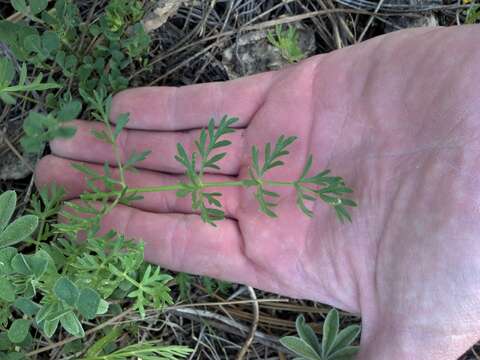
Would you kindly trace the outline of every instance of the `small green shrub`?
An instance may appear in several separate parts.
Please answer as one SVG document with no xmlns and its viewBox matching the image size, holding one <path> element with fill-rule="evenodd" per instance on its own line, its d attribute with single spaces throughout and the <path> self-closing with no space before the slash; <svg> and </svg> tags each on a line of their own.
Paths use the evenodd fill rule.
<svg viewBox="0 0 480 360">
<path fill-rule="evenodd" d="M 267 37 L 270 43 L 274 46 L 279 49 L 283 58 L 290 63 L 294 63 L 304 59 L 306 55 L 302 51 L 299 46 L 299 41 L 298 39 L 299 35 L 296 29 L 289 25 L 287 30 L 283 30 L 282 25 L 276 25 L 275 32 L 268 32 Z"/>
<path fill-rule="evenodd" d="M 465 24 L 473 24 L 477 23 L 480 19 L 480 5 L 472 3 L 472 4 L 468 9 L 466 12 L 466 15 Z"/>
<path fill-rule="evenodd" d="M 311 327 L 307 325 L 303 316 L 299 316 L 296 321 L 296 327 L 299 337 L 289 336 L 281 338 L 280 343 L 298 356 L 303 360 L 348 360 L 353 359 L 358 350 L 358 346 L 350 346 L 358 336 L 360 332 L 360 327 L 356 325 L 351 325 L 339 332 L 339 315 L 337 310 L 333 309 L 328 313 L 323 326 L 323 337 L 321 343 Z"/>
</svg>

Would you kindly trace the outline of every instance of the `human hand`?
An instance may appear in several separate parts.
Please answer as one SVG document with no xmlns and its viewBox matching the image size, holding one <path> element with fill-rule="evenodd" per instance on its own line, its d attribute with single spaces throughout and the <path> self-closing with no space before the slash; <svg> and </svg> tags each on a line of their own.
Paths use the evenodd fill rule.
<svg viewBox="0 0 480 360">
<path fill-rule="evenodd" d="M 480 51 L 474 46 L 480 29 L 476 27 L 421 29 L 398 32 L 329 54 L 311 58 L 295 66 L 234 81 L 174 88 L 143 88 L 124 91 L 114 98 L 112 121 L 120 113 L 129 112 L 131 120 L 120 138 L 124 153 L 149 149 L 153 151 L 138 174 L 129 174 L 127 180 L 132 188 L 179 182 L 182 169 L 174 160 L 175 144 L 181 142 L 189 149 L 210 117 L 218 119 L 225 114 L 239 117 L 240 129 L 229 138 L 234 142 L 227 157 L 221 161 L 221 172 L 209 175 L 212 180 L 225 181 L 246 177 L 250 146 L 274 141 L 281 134 L 299 136 L 284 167 L 272 170 L 271 178 L 294 179 L 300 174 L 309 153 L 314 153 L 314 169 L 329 168 L 352 188 L 359 208 L 352 210 L 353 224 L 340 225 L 330 207 L 320 202 L 316 203 L 314 219 L 307 218 L 295 208 L 294 192 L 282 188 L 277 220 L 258 213 L 256 201 L 248 189 L 222 188 L 227 217 L 217 228 L 203 224 L 186 199 L 176 199 L 174 193 L 153 193 L 129 207 L 117 206 L 102 224 L 107 229 L 114 228 L 146 243 L 146 259 L 170 269 L 206 275 L 242 283 L 281 294 L 320 301 L 362 315 L 363 325 L 360 359 L 455 359 L 480 337 L 479 282 L 480 267 L 478 234 L 480 229 L 478 200 L 480 188 L 474 172 L 479 166 L 478 94 L 480 79 Z M 54 181 L 66 187 L 70 198 L 76 198 L 84 188 L 84 182 L 70 166 L 71 160 L 87 162 L 98 167 L 106 160 L 113 162 L 110 148 L 94 139 L 89 130 L 101 125 L 77 120 L 78 132 L 74 139 L 53 141 L 52 154 L 44 158 L 37 167 L 36 180 L 39 186 Z"/>
</svg>

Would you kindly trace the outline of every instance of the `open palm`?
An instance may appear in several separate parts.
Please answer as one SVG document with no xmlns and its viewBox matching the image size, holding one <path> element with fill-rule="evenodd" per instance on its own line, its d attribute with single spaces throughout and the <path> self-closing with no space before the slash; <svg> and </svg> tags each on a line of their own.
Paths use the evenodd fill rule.
<svg viewBox="0 0 480 360">
<path fill-rule="evenodd" d="M 359 359 L 453 359 L 463 353 L 480 335 L 480 259 L 479 183 L 475 172 L 480 164 L 478 97 L 480 78 L 480 50 L 473 46 L 480 32 L 478 27 L 402 31 L 332 53 L 311 58 L 295 66 L 234 81 L 175 88 L 138 88 L 119 93 L 114 99 L 112 121 L 120 113 L 129 112 L 131 120 L 119 139 L 125 156 L 134 151 L 153 150 L 139 173 L 128 175 L 129 186 L 136 187 L 176 183 L 182 179 L 182 167 L 174 160 L 175 146 L 179 141 L 192 151 L 200 129 L 212 117 L 219 119 L 225 114 L 239 117 L 238 131 L 229 136 L 233 143 L 227 157 L 220 162 L 221 170 L 207 175 L 215 182 L 247 177 L 251 146 L 274 141 L 282 134 L 299 136 L 284 167 L 272 169 L 271 179 L 293 180 L 298 177 L 310 152 L 314 155 L 313 170 L 331 169 L 333 174 L 344 178 L 360 207 L 352 211 L 353 223 L 341 225 L 330 206 L 316 202 L 312 220 L 296 209 L 294 190 L 282 187 L 277 220 L 260 214 L 251 190 L 223 188 L 223 201 L 228 218 L 216 228 L 203 224 L 198 214 L 193 214 L 188 199 L 177 199 L 173 193 L 154 193 L 130 207 L 118 206 L 104 221 L 105 228 L 115 228 L 146 243 L 146 259 L 171 269 L 206 275 L 247 284 L 284 295 L 321 301 L 363 315 L 362 348 Z M 86 162 L 99 167 L 106 160 L 113 162 L 110 148 L 94 139 L 89 130 L 102 125 L 78 120 L 75 139 L 52 142 L 52 155 L 45 157 L 37 167 L 37 185 L 54 181 L 65 186 L 73 199 L 84 189 L 84 181 L 69 165 L 72 160 Z"/>
</svg>

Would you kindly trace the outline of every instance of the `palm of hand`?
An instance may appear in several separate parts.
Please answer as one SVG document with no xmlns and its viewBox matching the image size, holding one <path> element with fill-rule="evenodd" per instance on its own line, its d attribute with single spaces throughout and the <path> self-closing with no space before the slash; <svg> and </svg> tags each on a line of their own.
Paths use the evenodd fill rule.
<svg viewBox="0 0 480 360">
<path fill-rule="evenodd" d="M 219 277 L 287 295 L 318 300 L 351 311 L 363 313 L 362 357 L 370 359 L 387 355 L 391 358 L 452 358 L 461 354 L 480 334 L 478 324 L 478 271 L 480 263 L 476 258 L 477 208 L 478 187 L 473 174 L 478 156 L 476 137 L 475 110 L 479 73 L 474 67 L 480 53 L 468 49 L 477 28 L 403 31 L 325 56 L 312 58 L 288 69 L 224 84 L 196 86 L 180 90 L 164 89 L 145 89 L 121 94 L 115 99 L 114 112 L 131 112 L 131 129 L 121 138 L 126 150 L 148 148 L 163 156 L 144 163 L 147 169 L 129 179 L 135 187 L 175 181 L 180 170 L 172 160 L 175 142 L 180 141 L 192 145 L 199 132 L 164 133 L 168 131 L 200 127 L 205 113 L 219 117 L 225 113 L 239 116 L 243 128 L 232 137 L 235 145 L 222 167 L 223 173 L 209 176 L 221 180 L 247 176 L 251 146 L 273 141 L 281 134 L 299 136 L 284 167 L 272 170 L 270 178 L 290 180 L 298 177 L 310 152 L 314 155 L 314 170 L 330 168 L 334 174 L 344 177 L 360 207 L 353 210 L 353 224 L 340 226 L 330 208 L 321 203 L 316 204 L 314 219 L 305 218 L 295 207 L 294 192 L 282 188 L 277 220 L 258 214 L 258 206 L 249 190 L 224 189 L 226 212 L 231 217 L 215 229 L 202 225 L 197 215 L 179 215 L 188 212 L 188 201 L 174 199 L 172 195 L 156 194 L 137 204 L 139 210 L 118 207 L 105 221 L 105 227 L 115 227 L 147 242 L 146 259 L 173 269 Z M 108 151 L 87 135 L 90 124 L 79 122 L 79 133 L 73 141 L 57 141 L 52 146 L 55 156 L 46 157 L 37 168 L 37 182 L 41 184 L 53 180 L 63 183 L 75 197 L 83 185 L 60 156 L 91 162 L 102 162 Z M 462 70 L 472 75 L 458 78 L 444 49 L 461 55 Z M 167 114 L 164 119 L 157 119 L 162 112 Z"/>
</svg>

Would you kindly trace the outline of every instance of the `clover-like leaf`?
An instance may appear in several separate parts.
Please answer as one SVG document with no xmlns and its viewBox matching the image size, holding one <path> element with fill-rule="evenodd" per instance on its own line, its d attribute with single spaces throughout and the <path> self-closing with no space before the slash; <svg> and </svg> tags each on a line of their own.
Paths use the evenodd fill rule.
<svg viewBox="0 0 480 360">
<path fill-rule="evenodd" d="M 14 272 L 14 271 L 11 265 L 13 258 L 17 255 L 17 251 L 18 250 L 13 247 L 5 247 L 7 248 L 2 248 L 0 251 L 0 276 L 3 276 L 8 275 Z"/>
<path fill-rule="evenodd" d="M 70 101 L 65 103 L 61 105 L 57 115 L 58 120 L 62 122 L 69 121 L 76 119 L 80 114 L 82 110 L 82 105 L 80 101 L 76 100 L 72 100 Z"/>
<path fill-rule="evenodd" d="M 75 305 L 80 294 L 80 292 L 76 285 L 66 277 L 62 277 L 55 282 L 54 290 L 55 294 L 59 299 L 63 301 L 68 305 L 73 306 Z"/>
<path fill-rule="evenodd" d="M 69 333 L 74 336 L 83 336 L 84 332 L 81 323 L 73 312 L 74 311 L 70 311 L 66 313 L 60 318 L 60 322 L 63 328 Z"/>
<path fill-rule="evenodd" d="M 5 192 L 0 195 L 0 234 L 4 230 L 10 221 L 15 209 L 17 198 L 16 193 L 10 190 Z"/>
<path fill-rule="evenodd" d="M 13 245 L 23 241 L 29 237 L 33 233 L 37 227 L 38 223 L 38 217 L 33 215 L 26 215 L 17 219 L 9 225 L 1 232 L 0 237 L 0 248 L 1 248 Z"/>
<path fill-rule="evenodd" d="M 34 316 L 39 310 L 41 308 L 40 305 L 34 302 L 30 299 L 22 297 L 19 298 L 14 301 L 14 306 L 18 309 L 24 314 L 28 316 Z"/>
<path fill-rule="evenodd" d="M 53 320 L 45 320 L 43 324 L 43 329 L 45 333 L 45 334 L 48 338 L 52 337 L 58 327 L 59 323 L 59 320 L 57 319 Z"/>
<path fill-rule="evenodd" d="M 17 344 L 23 342 L 26 338 L 29 332 L 31 322 L 30 320 L 22 319 L 16 319 L 11 325 L 7 333 L 9 340 L 13 343 Z"/>
<path fill-rule="evenodd" d="M 42 35 L 42 43 L 44 50 L 46 53 L 50 53 L 54 52 L 59 49 L 60 45 L 60 40 L 58 36 L 55 32 L 51 31 L 45 31 Z M 33 1 L 37 1 L 39 0 L 35 0 Z"/>
<path fill-rule="evenodd" d="M 11 4 L 15 10 L 19 12 L 24 14 L 28 12 L 28 8 L 25 0 L 10 0 Z"/>
<path fill-rule="evenodd" d="M 11 261 L 11 266 L 14 272 L 25 275 L 32 275 L 32 270 L 26 256 L 22 254 L 16 254 Z"/>
<path fill-rule="evenodd" d="M 11 282 L 10 279 L 6 278 L 0 278 L 0 299 L 1 299 L 8 302 L 13 302 L 15 299 L 15 288 Z"/>
<path fill-rule="evenodd" d="M 99 307 L 101 299 L 99 294 L 95 290 L 88 288 L 84 288 L 86 289 L 82 289 L 78 298 L 76 306 L 81 315 L 82 315 L 87 319 L 93 319 L 97 314 Z"/>
</svg>

